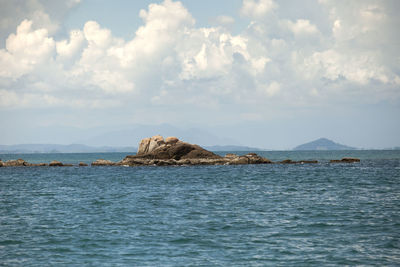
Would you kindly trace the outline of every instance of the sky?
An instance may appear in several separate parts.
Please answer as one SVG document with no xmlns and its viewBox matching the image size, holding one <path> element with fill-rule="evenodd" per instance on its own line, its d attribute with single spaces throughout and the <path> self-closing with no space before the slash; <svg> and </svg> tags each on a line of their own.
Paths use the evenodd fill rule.
<svg viewBox="0 0 400 267">
<path fill-rule="evenodd" d="M 69 144 L 78 140 L 72 132 L 84 131 L 95 135 L 97 130 L 110 131 L 136 125 L 154 125 L 156 135 L 157 125 L 166 124 L 183 129 L 201 129 L 219 137 L 245 145 L 271 149 L 289 149 L 297 145 L 323 137 L 348 145 L 363 148 L 388 148 L 400 145 L 400 33 L 398 35 L 400 2 L 396 0 L 355 0 L 351 1 L 313 0 L 294 1 L 286 0 L 202 0 L 163 1 L 149 0 L 0 0 L 0 144 L 35 143 L 39 142 Z"/>
</svg>

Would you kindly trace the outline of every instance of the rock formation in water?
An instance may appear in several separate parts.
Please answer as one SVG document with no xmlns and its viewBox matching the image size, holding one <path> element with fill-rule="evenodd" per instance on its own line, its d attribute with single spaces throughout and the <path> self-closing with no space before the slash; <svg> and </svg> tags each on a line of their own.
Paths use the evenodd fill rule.
<svg viewBox="0 0 400 267">
<path fill-rule="evenodd" d="M 109 160 L 100 159 L 96 160 L 97 161 L 91 163 L 92 166 L 111 166 L 116 165 L 116 163 Z"/>
<path fill-rule="evenodd" d="M 99 159 L 91 163 L 91 166 L 142 166 L 155 165 L 159 166 L 180 165 L 235 165 L 258 164 L 267 164 L 274 163 L 268 159 L 260 156 L 255 153 L 250 153 L 241 156 L 231 153 L 227 154 L 223 157 L 205 149 L 197 145 L 191 144 L 181 141 L 175 137 L 167 137 L 165 140 L 162 136 L 158 135 L 150 138 L 146 138 L 141 141 L 136 155 L 129 155 L 119 162 L 113 162 L 109 160 Z M 58 167 L 74 166 L 71 164 L 64 164 L 58 161 L 53 161 L 48 164 L 44 163 L 33 164 L 27 162 L 22 159 L 12 160 L 4 162 L 0 160 L 0 167 L 40 166 L 60 166 Z M 307 160 L 293 161 L 288 159 L 275 163 L 280 164 L 294 164 L 319 163 L 315 160 Z M 354 158 L 344 158 L 340 160 L 331 160 L 330 163 L 349 163 L 360 162 L 360 159 Z M 81 161 L 77 166 L 87 166 L 89 165 Z"/>
<path fill-rule="evenodd" d="M 4 162 L 3 163 L 0 159 L 0 167 L 15 167 L 32 166 L 30 167 L 37 166 L 49 166 L 45 163 L 36 163 L 38 164 L 26 162 L 26 161 L 22 159 L 18 159 L 16 160 L 11 160 Z"/>
<path fill-rule="evenodd" d="M 360 159 L 356 158 L 352 158 L 347 157 L 343 158 L 340 160 L 330 160 L 330 163 L 353 163 L 360 162 Z"/>
<path fill-rule="evenodd" d="M 191 144 L 181 141 L 175 137 L 168 137 L 164 140 L 162 136 L 158 135 L 150 138 L 145 138 L 140 142 L 137 154 L 135 155 L 126 156 L 123 160 L 117 163 L 119 165 L 135 166 L 142 165 L 218 165 L 222 165 L 255 164 L 261 164 L 272 163 L 271 161 L 265 158 L 261 157 L 254 153 L 250 153 L 244 156 L 240 156 L 233 154 L 228 154 L 224 158 L 197 145 Z"/>
</svg>

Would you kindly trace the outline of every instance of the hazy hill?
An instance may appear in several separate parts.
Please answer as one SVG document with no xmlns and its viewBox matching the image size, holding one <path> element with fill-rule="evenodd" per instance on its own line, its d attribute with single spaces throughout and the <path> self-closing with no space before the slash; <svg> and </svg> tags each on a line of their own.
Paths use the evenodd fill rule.
<svg viewBox="0 0 400 267">
<path fill-rule="evenodd" d="M 64 145 L 54 144 L 20 144 L 18 145 L 0 145 L 0 153 L 88 153 L 111 152 L 136 152 L 138 148 L 130 147 L 113 147 L 107 146 L 99 147 L 95 147 L 79 144 Z"/>
<path fill-rule="evenodd" d="M 77 140 L 77 143 L 81 143 L 93 146 L 98 146 L 102 144 L 106 144 L 110 146 L 124 146 L 127 144 L 131 144 L 136 147 L 143 138 L 150 137 L 158 134 L 163 136 L 164 138 L 170 136 L 175 136 L 183 141 L 204 146 L 235 144 L 241 145 L 239 142 L 230 138 L 217 136 L 205 130 L 197 128 L 182 129 L 168 124 L 150 125 L 144 125 L 137 124 L 127 127 L 123 127 L 110 131 L 103 132 L 89 137 Z"/>
<path fill-rule="evenodd" d="M 0 145 L 0 153 L 14 153 L 12 154 L 21 153 L 90 153 L 113 152 L 119 152 L 136 153 L 137 149 L 136 147 L 116 147 L 106 146 L 100 147 L 90 146 L 79 144 L 64 145 L 56 144 L 19 144 L 17 145 Z M 251 147 L 243 146 L 228 145 L 226 146 L 206 146 L 205 149 L 212 151 L 260 151 L 260 149 Z"/>
<path fill-rule="evenodd" d="M 356 149 L 356 148 L 340 144 L 328 139 L 324 138 L 321 138 L 314 141 L 300 145 L 294 148 L 293 150 L 351 150 Z"/>
</svg>

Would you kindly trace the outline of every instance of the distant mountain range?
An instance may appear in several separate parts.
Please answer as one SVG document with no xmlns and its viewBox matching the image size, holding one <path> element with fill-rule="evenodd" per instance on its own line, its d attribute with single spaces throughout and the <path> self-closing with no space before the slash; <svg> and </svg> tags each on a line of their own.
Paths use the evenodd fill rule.
<svg viewBox="0 0 400 267">
<path fill-rule="evenodd" d="M 356 148 L 340 144 L 328 139 L 324 138 L 321 138 L 314 141 L 300 145 L 294 148 L 293 150 L 352 150 L 356 149 Z"/>
<path fill-rule="evenodd" d="M 90 146 L 79 144 L 64 145 L 56 144 L 20 144 L 16 145 L 0 145 L 0 153 L 12 154 L 25 153 L 90 153 L 113 152 L 119 152 L 136 153 L 137 149 L 136 147 L 118 147 L 104 146 L 100 147 Z M 211 151 L 260 151 L 260 149 L 251 147 L 243 146 L 228 145 L 224 146 L 205 146 L 204 148 Z"/>
<path fill-rule="evenodd" d="M 20 144 L 18 145 L 0 145 L 0 153 L 11 153 L 15 154 L 20 153 L 90 153 L 113 152 L 123 152 L 132 153 L 137 151 L 137 148 L 133 147 L 112 147 L 108 146 L 96 147 L 79 144 L 64 145 L 54 144 Z"/>
</svg>

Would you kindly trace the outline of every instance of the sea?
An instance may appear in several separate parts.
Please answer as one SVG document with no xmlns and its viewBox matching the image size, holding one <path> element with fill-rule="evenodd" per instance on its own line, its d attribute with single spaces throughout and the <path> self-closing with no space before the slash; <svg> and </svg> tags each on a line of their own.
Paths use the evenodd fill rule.
<svg viewBox="0 0 400 267">
<path fill-rule="evenodd" d="M 349 151 L 266 151 L 257 153 L 274 161 L 287 159 L 298 160 L 319 160 L 318 164 L 214 166 L 77 167 L 14 167 L 0 168 L 0 266 L 355 266 L 400 266 L 400 150 L 353 150 Z M 2 161 L 21 158 L 32 163 L 56 161 L 67 163 L 91 162 L 100 158 L 115 161 L 123 159 L 127 153 L 73 154 L 0 154 Z M 354 156 L 361 159 L 361 163 L 331 164 L 328 160 Z"/>
</svg>

